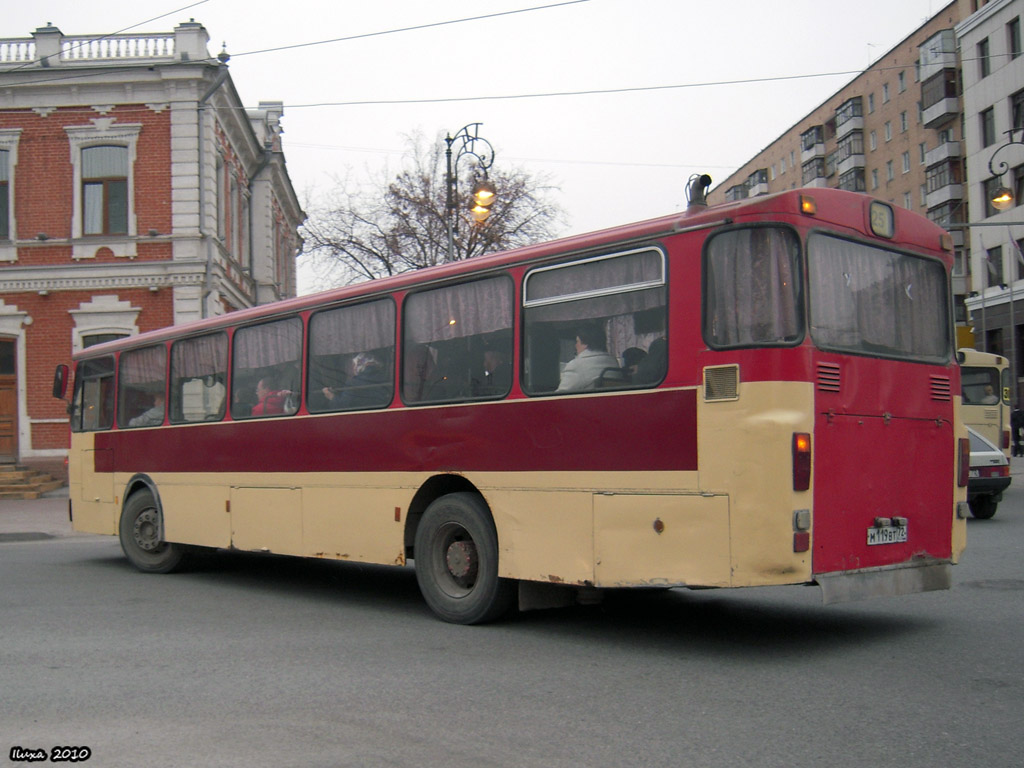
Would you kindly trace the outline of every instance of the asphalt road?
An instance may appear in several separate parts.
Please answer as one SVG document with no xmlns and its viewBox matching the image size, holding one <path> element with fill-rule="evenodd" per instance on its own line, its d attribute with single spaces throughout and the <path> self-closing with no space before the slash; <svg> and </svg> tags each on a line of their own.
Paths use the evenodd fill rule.
<svg viewBox="0 0 1024 768">
<path fill-rule="evenodd" d="M 956 570 L 953 591 L 824 607 L 814 588 L 653 593 L 610 600 L 601 605 L 530 613 L 497 625 L 464 628 L 435 620 L 419 597 L 412 570 L 228 553 L 205 559 L 189 572 L 167 576 L 141 575 L 127 564 L 115 539 L 70 533 L 64 498 L 0 504 L 0 761 L 65 745 L 89 747 L 88 766 L 544 766 L 816 766 L 1013 766 L 1024 765 L 1024 652 L 1024 474 L 1020 475 L 992 521 L 970 521 L 968 553 Z"/>
</svg>

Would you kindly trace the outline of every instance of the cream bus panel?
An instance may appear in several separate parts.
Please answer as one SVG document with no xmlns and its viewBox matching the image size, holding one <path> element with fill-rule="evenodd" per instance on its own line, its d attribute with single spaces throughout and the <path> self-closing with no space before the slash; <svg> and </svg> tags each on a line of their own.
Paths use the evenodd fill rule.
<svg viewBox="0 0 1024 768">
<path fill-rule="evenodd" d="M 302 555 L 302 490 L 297 488 L 277 488 L 233 487 L 230 491 L 231 508 L 232 548 L 248 551 L 263 551 L 294 555 Z"/>
<path fill-rule="evenodd" d="M 179 478 L 159 476 L 151 478 L 156 482 L 163 512 L 165 537 L 168 541 L 189 543 L 200 546 L 225 548 L 231 546 L 231 519 L 227 502 L 231 491 L 222 485 L 187 484 L 187 480 L 194 480 L 194 474 Z"/>
<path fill-rule="evenodd" d="M 410 490 L 395 488 L 307 487 L 303 491 L 303 525 L 304 535 L 303 554 L 307 556 L 400 565 L 405 563 L 404 536 L 408 500 L 412 494 Z"/>
<path fill-rule="evenodd" d="M 730 586 L 729 499 L 724 496 L 599 495 L 594 496 L 595 587 L 698 584 L 704 586 Z"/>
</svg>

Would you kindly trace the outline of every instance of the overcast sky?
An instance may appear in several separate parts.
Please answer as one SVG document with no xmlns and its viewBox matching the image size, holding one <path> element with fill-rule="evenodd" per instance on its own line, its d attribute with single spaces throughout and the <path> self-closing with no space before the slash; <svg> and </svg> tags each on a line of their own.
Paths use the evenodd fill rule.
<svg viewBox="0 0 1024 768">
<path fill-rule="evenodd" d="M 8 2 L 0 16 L 0 38 L 20 38 L 50 21 L 69 36 L 167 30 L 193 18 L 209 30 L 211 55 L 227 47 L 233 80 L 247 108 L 264 101 L 284 101 L 284 144 L 290 175 L 304 205 L 310 205 L 340 177 L 356 180 L 400 168 L 407 135 L 418 132 L 431 138 L 477 121 L 496 151 L 496 162 L 550 175 L 568 219 L 564 235 L 667 214 L 685 207 L 684 186 L 690 174 L 705 172 L 720 181 L 948 3 L 938 0 L 802 0 L 707 2 L 695 0 L 495 0 L 475 4 L 450 0 L 207 0 L 190 5 L 184 0 Z M 646 89 L 620 92 L 537 97 L 530 94 Z"/>
</svg>

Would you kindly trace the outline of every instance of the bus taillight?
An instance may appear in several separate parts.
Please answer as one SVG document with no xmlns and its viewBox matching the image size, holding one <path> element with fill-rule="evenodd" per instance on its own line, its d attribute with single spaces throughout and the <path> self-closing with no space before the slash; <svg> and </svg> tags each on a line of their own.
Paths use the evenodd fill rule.
<svg viewBox="0 0 1024 768">
<path fill-rule="evenodd" d="M 793 433 L 792 444 L 793 474 L 793 491 L 804 491 L 809 489 L 811 474 L 811 441 L 809 433 Z"/>
<path fill-rule="evenodd" d="M 1011 434 L 1010 430 L 1003 430 L 1002 433 L 1001 448 L 1005 450 L 1009 449 L 1011 440 Z"/>
<path fill-rule="evenodd" d="M 968 438 L 960 438 L 958 441 L 959 448 L 958 455 L 958 487 L 967 487 L 970 469 L 970 443 Z"/>
</svg>

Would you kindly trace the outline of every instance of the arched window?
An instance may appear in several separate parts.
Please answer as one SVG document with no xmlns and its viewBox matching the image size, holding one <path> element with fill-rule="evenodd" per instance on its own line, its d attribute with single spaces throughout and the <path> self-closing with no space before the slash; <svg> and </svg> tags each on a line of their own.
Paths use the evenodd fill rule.
<svg viewBox="0 0 1024 768">
<path fill-rule="evenodd" d="M 127 147 L 102 145 L 82 148 L 82 218 L 84 235 L 128 234 L 128 190 L 129 156 Z"/>
</svg>

